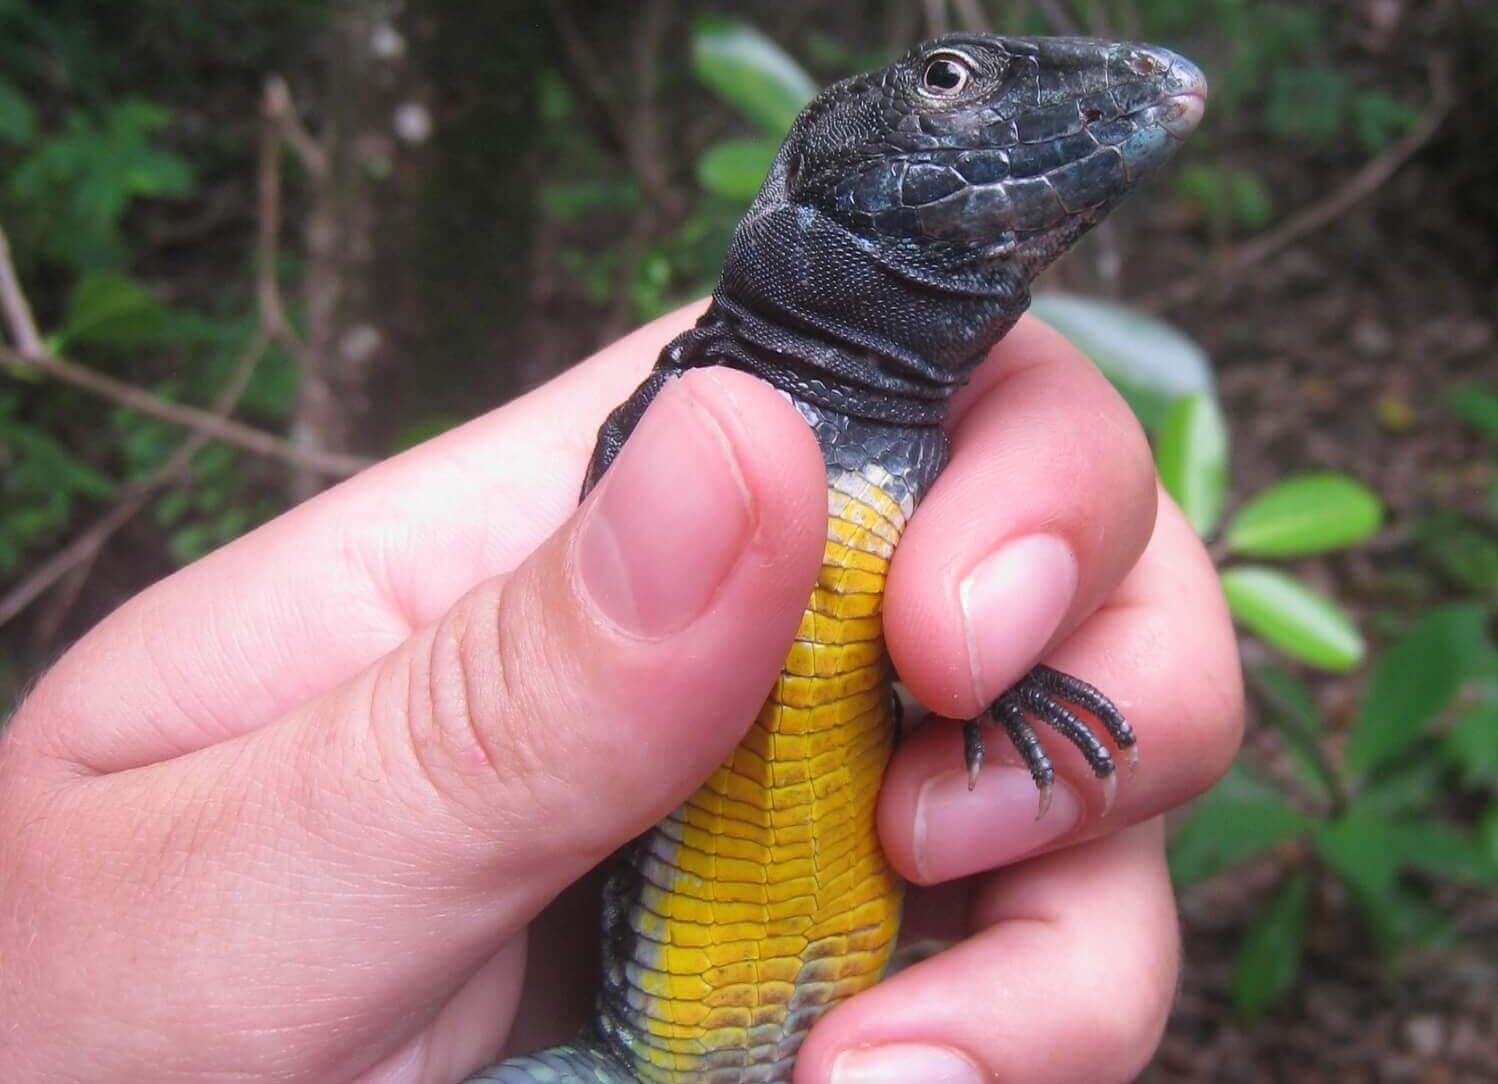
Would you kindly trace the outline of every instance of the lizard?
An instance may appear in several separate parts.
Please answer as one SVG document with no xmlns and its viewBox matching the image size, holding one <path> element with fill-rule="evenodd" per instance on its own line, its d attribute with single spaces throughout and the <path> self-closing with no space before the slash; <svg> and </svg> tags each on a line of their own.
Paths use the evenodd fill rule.
<svg viewBox="0 0 1498 1084">
<path fill-rule="evenodd" d="M 964 32 L 925 42 L 884 68 L 835 83 L 811 101 L 794 122 L 761 188 L 733 235 L 711 303 L 696 325 L 665 346 L 648 378 L 602 425 L 582 490 L 587 496 L 663 385 L 695 366 L 726 365 L 765 379 L 791 401 L 817 437 L 827 469 L 828 525 L 822 568 L 781 674 L 741 744 L 690 799 L 617 856 L 602 898 L 603 974 L 593 1019 L 573 1043 L 494 1064 L 468 1084 L 789 1084 L 798 1047 L 818 1017 L 882 977 L 899 929 L 903 885 L 880 849 L 874 821 L 878 789 L 897 736 L 899 708 L 879 617 L 884 578 L 902 530 L 945 463 L 947 399 L 1029 306 L 1031 280 L 1108 212 L 1143 177 L 1164 164 L 1201 119 L 1207 88 L 1199 68 L 1162 47 L 1079 38 L 1028 38 Z M 1080 750 L 1112 801 L 1116 751 L 1133 757 L 1135 734 L 1105 694 L 1079 679 L 1039 664 L 977 719 L 964 722 L 964 754 L 971 784 L 984 762 L 984 721 L 1005 730 L 1038 786 L 1042 816 L 1056 773 L 1033 724 L 1047 724 Z"/>
</svg>

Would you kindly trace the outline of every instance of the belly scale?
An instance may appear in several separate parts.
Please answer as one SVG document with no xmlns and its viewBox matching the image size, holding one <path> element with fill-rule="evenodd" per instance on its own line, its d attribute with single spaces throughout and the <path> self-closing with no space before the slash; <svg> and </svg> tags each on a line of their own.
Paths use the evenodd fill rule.
<svg viewBox="0 0 1498 1084">
<path fill-rule="evenodd" d="M 890 672 L 882 638 L 881 604 L 888 563 L 912 507 L 879 465 L 829 472 L 828 533 L 820 575 L 779 679 L 742 744 L 693 796 L 633 847 L 627 866 L 615 879 L 605 911 L 606 972 L 599 1023 L 610 1044 L 647 1084 L 778 1084 L 789 1081 L 794 1054 L 814 1021 L 836 1003 L 876 982 L 886 968 L 898 931 L 903 886 L 882 853 L 875 830 L 875 803 L 895 737 Z"/>
</svg>

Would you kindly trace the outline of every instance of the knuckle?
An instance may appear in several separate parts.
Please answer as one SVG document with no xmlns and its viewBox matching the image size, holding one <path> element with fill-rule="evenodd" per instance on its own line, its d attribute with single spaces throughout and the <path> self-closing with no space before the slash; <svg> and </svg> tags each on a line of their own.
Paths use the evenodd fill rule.
<svg viewBox="0 0 1498 1084">
<path fill-rule="evenodd" d="M 1173 923 L 1169 935 L 1152 944 L 1147 937 L 1136 942 L 1136 950 L 1119 956 L 1111 994 L 1094 998 L 1079 1022 L 1098 1066 L 1108 1066 L 1108 1078 L 1122 1084 L 1135 1079 L 1150 1061 L 1163 1036 L 1176 991 L 1179 966 L 1179 938 Z M 1095 983 L 1095 973 L 1088 980 Z"/>
<path fill-rule="evenodd" d="M 412 645 L 404 691 L 405 733 L 412 761 L 430 791 L 470 823 L 503 831 L 506 814 L 547 804 L 547 795 L 557 793 L 556 768 L 567 759 L 551 699 L 544 688 L 546 667 L 534 661 L 539 639 L 545 639 L 538 623 L 508 622 L 501 615 L 508 604 L 505 581 L 496 581 L 472 591 Z"/>
</svg>

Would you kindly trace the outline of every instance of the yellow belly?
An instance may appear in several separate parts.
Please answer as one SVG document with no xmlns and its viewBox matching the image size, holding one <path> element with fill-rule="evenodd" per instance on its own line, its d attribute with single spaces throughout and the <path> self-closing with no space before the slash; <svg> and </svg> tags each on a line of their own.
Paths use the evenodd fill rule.
<svg viewBox="0 0 1498 1084">
<path fill-rule="evenodd" d="M 662 1084 L 722 1078 L 752 1080 L 788 1080 L 790 1061 L 811 1023 L 834 1004 L 876 982 L 884 971 L 898 931 L 902 886 L 879 847 L 874 808 L 894 738 L 890 672 L 882 638 L 881 601 L 889 559 L 909 511 L 880 488 L 886 477 L 876 465 L 862 474 L 834 473 L 830 480 L 828 537 L 821 574 L 780 677 L 745 740 L 699 791 L 648 837 L 635 864 L 643 879 L 629 919 L 641 946 L 626 966 L 632 1059 L 641 1080 Z"/>
</svg>

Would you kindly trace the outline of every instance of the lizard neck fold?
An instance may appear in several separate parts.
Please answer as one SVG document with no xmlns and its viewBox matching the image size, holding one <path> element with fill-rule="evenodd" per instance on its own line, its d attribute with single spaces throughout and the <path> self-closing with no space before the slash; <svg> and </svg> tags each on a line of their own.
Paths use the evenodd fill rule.
<svg viewBox="0 0 1498 1084">
<path fill-rule="evenodd" d="M 827 334 L 787 326 L 719 293 L 697 325 L 672 343 L 662 355 L 661 364 L 676 369 L 723 365 L 749 372 L 802 402 L 849 417 L 902 426 L 935 426 L 946 417 L 949 393 L 963 381 L 940 371 L 925 372 Z"/>
</svg>

